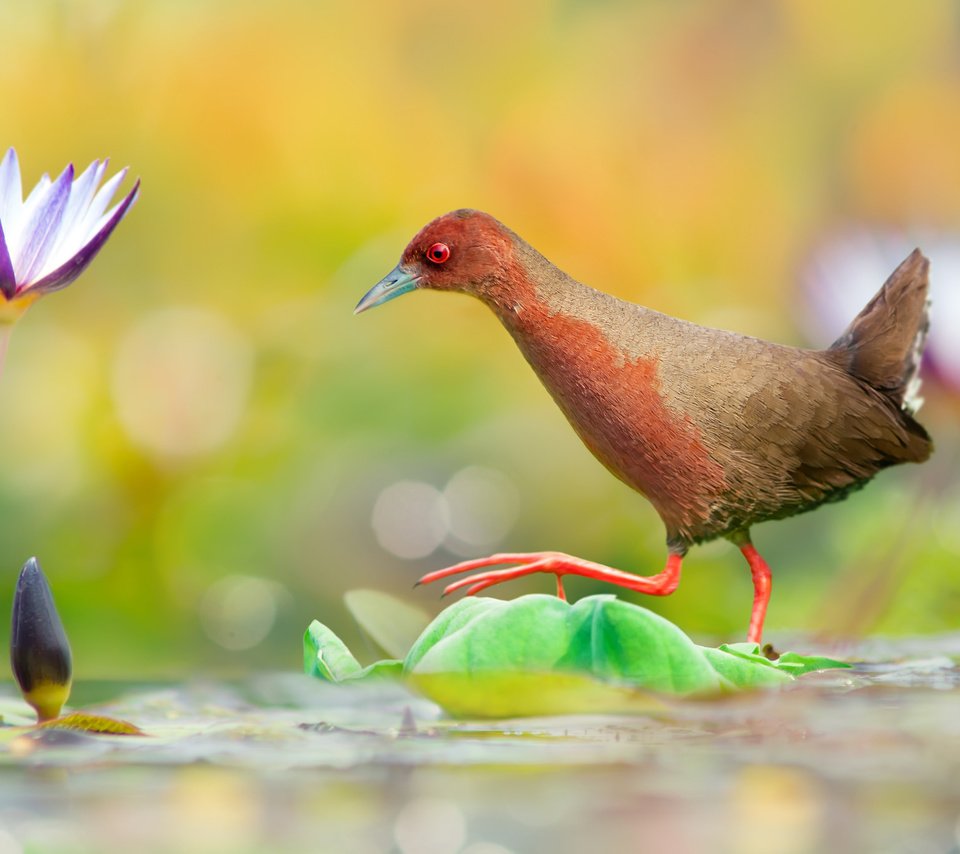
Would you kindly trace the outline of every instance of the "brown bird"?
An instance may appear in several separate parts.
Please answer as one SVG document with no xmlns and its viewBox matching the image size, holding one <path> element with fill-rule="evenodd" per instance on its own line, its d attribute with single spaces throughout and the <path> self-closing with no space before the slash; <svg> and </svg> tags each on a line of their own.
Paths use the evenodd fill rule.
<svg viewBox="0 0 960 854">
<path fill-rule="evenodd" d="M 507 553 L 465 562 L 425 575 L 420 584 L 499 564 L 508 566 L 475 574 L 447 586 L 445 594 L 466 586 L 470 595 L 501 582 L 539 571 L 556 574 L 559 597 L 564 597 L 562 575 L 573 574 L 606 581 L 647 594 L 668 595 L 678 586 L 682 559 L 691 545 L 723 536 L 737 545 L 750 566 L 755 592 L 747 639 L 760 643 L 771 586 L 771 570 L 751 543 L 749 529 L 759 522 L 787 517 L 848 496 L 888 465 L 926 460 L 933 450 L 929 435 L 914 419 L 919 364 L 927 328 L 928 260 L 915 249 L 831 347 L 824 350 L 801 349 L 689 323 L 577 283 L 490 214 L 460 209 L 432 221 L 412 239 L 396 267 L 361 299 L 357 314 L 416 288 L 463 292 L 479 298 L 496 314 L 584 443 L 610 472 L 650 500 L 666 525 L 668 556 L 664 570 L 645 578 L 557 552 Z"/>
</svg>

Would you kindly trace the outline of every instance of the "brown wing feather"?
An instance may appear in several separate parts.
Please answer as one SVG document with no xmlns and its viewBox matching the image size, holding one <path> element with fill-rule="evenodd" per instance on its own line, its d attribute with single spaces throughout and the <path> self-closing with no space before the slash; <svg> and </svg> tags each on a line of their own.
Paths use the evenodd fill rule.
<svg viewBox="0 0 960 854">
<path fill-rule="evenodd" d="M 881 469 L 902 462 L 922 462 L 933 449 L 925 430 L 885 394 L 845 371 L 830 351 L 803 350 L 700 327 L 667 318 L 655 321 L 661 333 L 663 387 L 669 390 L 669 406 L 686 414 L 697 425 L 713 457 L 723 465 L 728 487 L 712 500 L 712 512 L 689 537 L 696 541 L 731 532 L 768 519 L 785 517 L 840 499 L 867 482 Z"/>
</svg>

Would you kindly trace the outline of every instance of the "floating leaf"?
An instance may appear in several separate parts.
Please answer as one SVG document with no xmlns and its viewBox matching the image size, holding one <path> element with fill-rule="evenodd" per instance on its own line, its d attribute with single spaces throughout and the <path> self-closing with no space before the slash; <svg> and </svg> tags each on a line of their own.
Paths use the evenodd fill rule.
<svg viewBox="0 0 960 854">
<path fill-rule="evenodd" d="M 725 644 L 718 649 L 702 648 L 703 654 L 719 675 L 735 688 L 742 689 L 769 687 L 792 682 L 793 677 L 773 666 L 771 662 L 760 654 L 752 656 L 731 651 Z"/>
<path fill-rule="evenodd" d="M 649 713 L 663 708 L 665 696 L 712 696 L 739 689 L 780 686 L 811 670 L 844 665 L 833 660 L 786 654 L 773 663 L 763 656 L 757 644 L 732 644 L 713 649 L 698 646 L 669 621 L 641 607 L 607 595 L 586 597 L 573 604 L 548 595 L 530 595 L 507 601 L 483 597 L 464 598 L 443 611 L 420 635 L 403 661 L 384 661 L 363 669 L 336 635 L 315 621 L 305 636 L 306 672 L 334 682 L 359 679 L 371 674 L 402 676 L 453 715 L 487 717 L 630 711 Z"/>
<path fill-rule="evenodd" d="M 74 712 L 39 724 L 37 728 L 79 731 L 96 734 L 125 735 L 147 735 L 139 727 L 126 721 L 105 716 L 81 712 Z"/>
<path fill-rule="evenodd" d="M 356 675 L 363 669 L 343 642 L 332 630 L 315 620 L 308 627 L 303 639 L 304 665 L 306 673 L 331 682 L 338 682 Z"/>
<path fill-rule="evenodd" d="M 548 673 L 509 671 L 479 673 L 413 673 L 409 678 L 412 685 L 454 717 L 481 717 L 502 718 L 567 714 L 629 713 L 637 714 L 652 714 L 664 712 L 666 704 L 662 696 L 629 685 L 604 682 L 584 674 L 569 672 Z"/>
<path fill-rule="evenodd" d="M 305 673 L 333 683 L 376 676 L 389 676 L 398 677 L 402 674 L 403 664 L 398 660 L 384 660 L 365 667 L 361 666 L 340 638 L 330 629 L 317 621 L 313 621 L 304 635 L 303 644 Z"/>
<path fill-rule="evenodd" d="M 811 672 L 829 669 L 842 668 L 851 668 L 850 664 L 825 657 L 804 656 L 791 652 L 787 652 L 782 654 L 775 663 L 776 667 L 795 676 L 799 676 Z"/>
<path fill-rule="evenodd" d="M 777 671 L 794 676 L 798 676 L 811 672 L 828 669 L 849 668 L 849 664 L 825 657 L 813 656 L 804 656 L 791 652 L 787 652 L 772 660 L 768 659 L 761 650 L 758 644 L 752 643 L 721 644 L 718 651 L 749 662 L 754 665 L 764 665 Z"/>
<path fill-rule="evenodd" d="M 404 664 L 408 673 L 518 672 L 576 672 L 669 694 L 715 693 L 722 688 L 721 680 L 697 646 L 674 625 L 654 613 L 610 595 L 587 597 L 572 605 L 553 596 L 538 594 L 507 601 L 496 599 L 462 599 L 443 612 L 410 651 Z"/>
</svg>

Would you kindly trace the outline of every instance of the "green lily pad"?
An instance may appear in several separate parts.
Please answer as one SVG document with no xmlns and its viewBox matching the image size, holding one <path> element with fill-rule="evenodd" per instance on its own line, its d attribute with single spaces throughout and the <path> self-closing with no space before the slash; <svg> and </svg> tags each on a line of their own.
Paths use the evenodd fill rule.
<svg viewBox="0 0 960 854">
<path fill-rule="evenodd" d="M 665 712 L 667 704 L 663 696 L 634 686 L 604 682 L 586 674 L 571 672 L 489 671 L 480 673 L 414 673 L 408 675 L 408 682 L 414 689 L 440 706 L 450 715 L 457 718 L 495 718 L 538 717 L 562 714 L 655 714 Z"/>
<path fill-rule="evenodd" d="M 460 600 L 444 611 L 416 642 L 404 661 L 405 673 L 421 675 L 427 673 L 532 672 L 540 673 L 571 672 L 673 695 L 706 694 L 721 690 L 720 678 L 697 646 L 672 623 L 652 612 L 609 595 L 587 597 L 572 605 L 553 596 L 538 594 L 507 601 L 489 598 Z"/>
<path fill-rule="evenodd" d="M 737 689 L 758 688 L 793 682 L 795 677 L 781 669 L 759 652 L 759 646 L 754 644 L 748 645 L 758 651 L 754 654 L 733 648 L 746 645 L 736 644 L 734 645 L 721 645 L 718 649 L 703 647 L 701 649 L 706 659 L 725 680 Z"/>
<path fill-rule="evenodd" d="M 825 658 L 807 658 L 789 652 L 773 663 L 764 657 L 756 644 L 732 644 L 713 649 L 696 645 L 679 628 L 653 612 L 610 595 L 589 596 L 573 604 L 548 595 L 530 595 L 507 601 L 484 597 L 467 597 L 446 608 L 421 634 L 403 660 L 385 660 L 363 669 L 339 638 L 319 622 L 312 623 L 304 638 L 305 672 L 328 681 L 343 682 L 381 674 L 401 677 L 453 715 L 496 717 L 580 712 L 649 711 L 662 707 L 665 697 L 708 697 L 743 689 L 781 686 L 810 671 L 848 665 Z"/>
<path fill-rule="evenodd" d="M 336 683 L 375 676 L 401 676 L 403 668 L 402 662 L 394 660 L 385 660 L 377 662 L 366 667 L 362 667 L 343 642 L 332 630 L 317 621 L 312 621 L 303 638 L 304 669 L 307 674 L 328 681 Z"/>
</svg>

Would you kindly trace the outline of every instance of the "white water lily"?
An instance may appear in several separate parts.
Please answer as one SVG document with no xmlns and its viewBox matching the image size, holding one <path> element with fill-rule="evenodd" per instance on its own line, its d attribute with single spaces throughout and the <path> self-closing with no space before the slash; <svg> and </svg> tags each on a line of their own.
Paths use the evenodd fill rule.
<svg viewBox="0 0 960 854">
<path fill-rule="evenodd" d="M 87 267 L 137 198 L 139 187 L 139 180 L 125 197 L 111 209 L 106 209 L 128 170 L 123 169 L 100 187 L 107 165 L 107 160 L 96 160 L 75 179 L 72 163 L 53 181 L 45 173 L 24 201 L 18 157 L 12 147 L 0 162 L 0 309 L 0 323 L 10 325 L 38 297 L 66 287 Z"/>
</svg>

